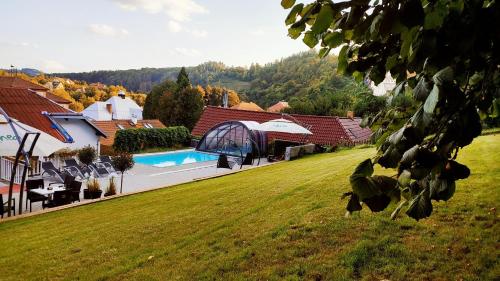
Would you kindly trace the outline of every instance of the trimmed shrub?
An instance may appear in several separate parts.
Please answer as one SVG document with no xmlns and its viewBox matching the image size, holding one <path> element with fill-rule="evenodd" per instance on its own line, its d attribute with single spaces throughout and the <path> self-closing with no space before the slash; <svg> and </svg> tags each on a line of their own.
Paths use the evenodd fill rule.
<svg viewBox="0 0 500 281">
<path fill-rule="evenodd" d="M 166 148 L 181 144 L 182 145 L 189 145 L 191 139 L 191 135 L 188 129 L 183 126 L 177 126 L 173 127 L 149 129 L 145 128 L 120 130 L 116 133 L 113 147 L 115 151 L 132 153 L 140 151 L 147 148 L 164 147 Z"/>
<path fill-rule="evenodd" d="M 90 145 L 83 148 L 82 148 L 77 152 L 77 156 L 80 162 L 86 165 L 90 165 L 97 157 L 97 153 L 96 149 L 90 146 Z"/>
</svg>

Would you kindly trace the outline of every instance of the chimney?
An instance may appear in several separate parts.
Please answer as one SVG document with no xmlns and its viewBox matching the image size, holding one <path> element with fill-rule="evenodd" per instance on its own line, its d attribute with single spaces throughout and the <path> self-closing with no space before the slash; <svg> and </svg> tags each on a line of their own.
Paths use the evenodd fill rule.
<svg viewBox="0 0 500 281">
<path fill-rule="evenodd" d="M 112 113 L 112 105 L 113 104 L 109 103 L 107 104 L 106 105 L 106 109 L 111 115 Z"/>
<path fill-rule="evenodd" d="M 352 111 L 347 111 L 347 118 L 354 119 L 354 112 Z"/>
<path fill-rule="evenodd" d="M 125 95 L 124 91 L 119 91 L 118 94 L 118 96 L 122 98 L 123 99 L 125 99 Z"/>
</svg>

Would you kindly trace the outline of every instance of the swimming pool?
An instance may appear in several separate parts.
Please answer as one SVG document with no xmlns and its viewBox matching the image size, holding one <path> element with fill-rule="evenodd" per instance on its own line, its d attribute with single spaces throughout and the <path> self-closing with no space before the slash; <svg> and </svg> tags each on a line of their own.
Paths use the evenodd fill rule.
<svg viewBox="0 0 500 281">
<path fill-rule="evenodd" d="M 144 155 L 140 155 L 134 156 L 135 163 L 146 165 L 158 167 L 162 167 L 177 166 L 185 164 L 196 163 L 200 162 L 213 161 L 218 159 L 218 155 L 212 154 L 204 153 L 192 150 L 183 151 L 162 153 L 156 154 Z"/>
</svg>

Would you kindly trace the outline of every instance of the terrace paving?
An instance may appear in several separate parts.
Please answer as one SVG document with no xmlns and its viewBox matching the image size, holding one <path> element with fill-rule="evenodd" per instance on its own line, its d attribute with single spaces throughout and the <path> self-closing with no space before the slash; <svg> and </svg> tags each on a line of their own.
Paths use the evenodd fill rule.
<svg viewBox="0 0 500 281">
<path fill-rule="evenodd" d="M 185 183 L 204 178 L 236 172 L 240 170 L 238 166 L 234 166 L 232 170 L 216 168 L 216 161 L 207 161 L 205 162 L 193 163 L 177 166 L 161 167 L 157 167 L 140 164 L 135 164 L 133 168 L 125 173 L 123 184 L 123 193 L 128 193 L 160 188 L 177 184 Z M 101 189 L 105 192 L 109 184 L 109 177 L 103 177 L 99 179 Z M 40 202 L 32 203 L 32 212 L 43 210 Z M 120 174 L 114 175 L 118 194 L 120 187 Z M 19 201 L 19 193 L 14 193 L 14 197 L 17 205 Z M 263 158 L 260 163 L 260 165 L 268 164 L 267 160 Z M 82 190 L 86 188 L 86 182 L 84 181 L 82 186 Z M 243 169 L 247 169 L 253 166 L 243 166 Z M 48 185 L 49 181 L 47 179 L 44 184 Z M 80 195 L 83 202 L 83 191 Z M 257 159 L 253 167 L 257 166 Z M 6 194 L 3 200 L 7 200 Z M 24 198 L 27 198 L 25 193 Z M 25 214 L 27 211 L 23 211 Z"/>
</svg>

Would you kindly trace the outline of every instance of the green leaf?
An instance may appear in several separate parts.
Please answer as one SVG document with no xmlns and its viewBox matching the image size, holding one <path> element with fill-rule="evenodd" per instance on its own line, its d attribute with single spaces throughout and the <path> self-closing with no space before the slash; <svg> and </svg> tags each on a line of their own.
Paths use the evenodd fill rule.
<svg viewBox="0 0 500 281">
<path fill-rule="evenodd" d="M 305 24 L 302 24 L 296 27 L 292 27 L 288 29 L 288 35 L 293 39 L 297 39 L 302 33 L 305 29 Z"/>
<path fill-rule="evenodd" d="M 367 177 L 372 175 L 374 171 L 373 166 L 371 159 L 366 159 L 366 160 L 360 163 L 355 169 L 355 170 L 351 176 L 352 177 Z"/>
<path fill-rule="evenodd" d="M 453 82 L 454 72 L 452 68 L 448 66 L 448 67 L 442 69 L 436 73 L 433 77 L 433 81 L 435 84 L 436 85 L 441 86 L 447 83 Z"/>
<path fill-rule="evenodd" d="M 398 181 L 392 177 L 376 175 L 372 176 L 373 182 L 374 181 L 382 192 L 391 198 L 391 200 L 396 202 L 400 200 L 400 190 L 397 185 Z"/>
<path fill-rule="evenodd" d="M 339 46 L 339 45 L 343 43 L 343 37 L 342 33 L 338 32 L 332 32 L 334 33 L 329 33 L 323 38 L 323 42 L 331 48 L 335 48 Z"/>
<path fill-rule="evenodd" d="M 355 177 L 351 176 L 350 181 L 353 192 L 358 195 L 360 200 L 363 201 L 367 198 L 369 198 L 382 194 L 382 193 L 378 187 L 370 177 Z"/>
<path fill-rule="evenodd" d="M 444 20 L 448 13 L 448 8 L 447 10 L 446 4 L 442 3 L 445 1 L 436 1 L 434 5 L 431 9 L 431 11 L 426 14 L 424 22 L 424 28 L 425 30 L 434 29 L 439 29 L 442 25 L 444 21 Z"/>
<path fill-rule="evenodd" d="M 410 166 L 415 160 L 419 151 L 419 145 L 416 145 L 404 152 L 401 161 L 401 165 L 408 166 Z"/>
<path fill-rule="evenodd" d="M 412 29 L 403 31 L 401 34 L 401 38 L 402 42 L 400 52 L 400 57 L 404 59 L 408 57 L 411 44 L 412 44 L 415 37 L 418 32 L 418 27 L 413 27 Z"/>
<path fill-rule="evenodd" d="M 304 43 L 311 48 L 313 48 L 317 45 L 319 41 L 315 33 L 309 31 L 305 33 L 303 40 Z"/>
<path fill-rule="evenodd" d="M 347 211 L 351 212 L 351 213 L 355 211 L 359 211 L 363 208 L 362 207 L 360 203 L 359 198 L 355 193 L 351 194 L 350 199 L 346 207 Z"/>
<path fill-rule="evenodd" d="M 302 10 L 304 6 L 302 3 L 301 4 L 295 5 L 290 12 L 285 20 L 285 24 L 288 25 L 295 23 L 297 16 Z"/>
<path fill-rule="evenodd" d="M 376 39 L 379 34 L 379 28 L 381 23 L 384 16 L 383 14 L 378 14 L 373 20 L 370 27 L 370 35 L 372 40 Z"/>
<path fill-rule="evenodd" d="M 395 54 L 387 58 L 385 66 L 387 72 L 388 71 L 389 71 L 397 65 L 398 63 L 399 54 Z"/>
<path fill-rule="evenodd" d="M 433 208 L 429 194 L 429 190 L 428 189 L 424 189 L 421 193 L 414 197 L 409 204 L 408 210 L 407 210 L 406 214 L 411 217 L 418 221 L 419 220 L 423 218 L 429 217 L 431 215 Z"/>
<path fill-rule="evenodd" d="M 446 201 L 450 199 L 454 194 L 456 188 L 454 179 L 443 179 L 436 177 L 434 177 L 430 182 L 430 195 L 431 199 L 438 201 L 442 200 Z"/>
<path fill-rule="evenodd" d="M 281 6 L 285 9 L 289 9 L 290 8 L 295 4 L 295 0 L 282 0 L 281 2 Z"/>
<path fill-rule="evenodd" d="M 322 58 L 326 56 L 327 56 L 331 49 L 332 48 L 326 47 L 325 48 L 321 48 L 318 55 L 320 55 L 318 56 Z"/>
<path fill-rule="evenodd" d="M 470 169 L 465 165 L 464 165 L 452 160 L 448 161 L 443 172 L 442 177 L 444 177 L 456 180 L 469 178 L 470 174 Z"/>
<path fill-rule="evenodd" d="M 430 91 L 431 91 L 429 82 L 427 82 L 425 77 L 423 77 L 419 79 L 419 81 L 413 90 L 413 98 L 418 101 L 425 101 L 429 95 Z"/>
<path fill-rule="evenodd" d="M 334 14 L 332 7 L 328 4 L 324 4 L 321 8 L 312 27 L 311 28 L 312 32 L 317 33 L 315 34 L 320 34 L 326 31 L 329 27 L 333 21 L 334 17 L 333 12 Z"/>
<path fill-rule="evenodd" d="M 373 212 L 378 212 L 382 211 L 389 205 L 391 201 L 390 197 L 384 194 L 379 194 L 381 195 L 376 195 L 369 198 L 365 198 L 363 201 L 370 209 Z"/>
<path fill-rule="evenodd" d="M 337 72 L 340 74 L 344 74 L 347 67 L 347 52 L 349 47 L 346 44 L 341 50 L 339 53 L 338 59 L 338 63 Z"/>
<path fill-rule="evenodd" d="M 431 92 L 427 98 L 424 104 L 423 108 L 425 113 L 432 114 L 433 114 L 437 104 L 439 100 L 439 87 L 436 85 L 435 84 Z"/>
<path fill-rule="evenodd" d="M 409 186 L 411 179 L 411 172 L 407 170 L 405 170 L 399 175 L 398 180 L 398 182 L 400 186 L 405 187 Z"/>
</svg>

